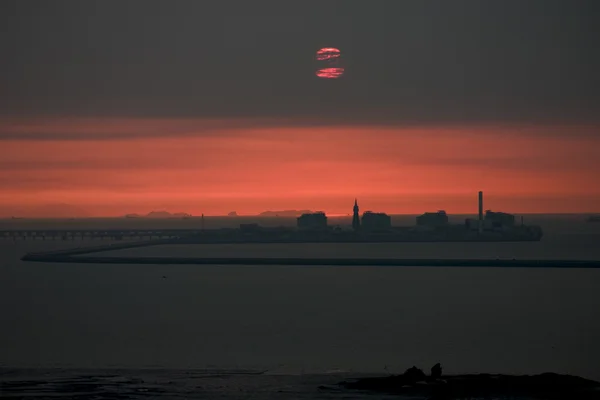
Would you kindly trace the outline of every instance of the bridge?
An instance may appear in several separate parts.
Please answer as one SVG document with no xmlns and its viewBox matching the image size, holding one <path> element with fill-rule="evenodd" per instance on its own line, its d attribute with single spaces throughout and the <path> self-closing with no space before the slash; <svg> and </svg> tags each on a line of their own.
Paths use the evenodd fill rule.
<svg viewBox="0 0 600 400">
<path fill-rule="evenodd" d="M 92 229 L 35 229 L 31 230 L 27 229 L 21 229 L 17 230 L 0 230 L 0 239 L 11 240 L 70 240 L 97 239 L 101 240 L 106 239 L 114 240 L 133 239 L 161 239 L 180 238 L 200 232 L 198 229 Z"/>
</svg>

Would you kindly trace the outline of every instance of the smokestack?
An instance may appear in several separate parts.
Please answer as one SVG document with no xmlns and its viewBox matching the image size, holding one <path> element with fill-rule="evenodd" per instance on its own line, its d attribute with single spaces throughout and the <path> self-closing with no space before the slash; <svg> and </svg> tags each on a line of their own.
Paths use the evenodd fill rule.
<svg viewBox="0 0 600 400">
<path fill-rule="evenodd" d="M 479 191 L 479 203 L 478 201 L 479 207 L 479 212 L 478 227 L 479 233 L 482 233 L 483 229 L 483 192 L 481 191 Z"/>
</svg>

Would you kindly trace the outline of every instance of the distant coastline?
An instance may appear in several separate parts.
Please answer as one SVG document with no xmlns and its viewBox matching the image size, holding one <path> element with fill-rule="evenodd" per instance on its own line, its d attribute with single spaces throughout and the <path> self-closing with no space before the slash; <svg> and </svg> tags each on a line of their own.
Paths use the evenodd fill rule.
<svg viewBox="0 0 600 400">
<path fill-rule="evenodd" d="M 152 211 L 144 215 L 139 214 L 135 213 L 127 214 L 123 217 L 128 218 L 133 218 L 156 219 L 162 219 L 183 218 L 190 218 L 193 216 L 187 213 L 181 212 L 175 213 L 171 213 L 167 211 Z"/>
</svg>

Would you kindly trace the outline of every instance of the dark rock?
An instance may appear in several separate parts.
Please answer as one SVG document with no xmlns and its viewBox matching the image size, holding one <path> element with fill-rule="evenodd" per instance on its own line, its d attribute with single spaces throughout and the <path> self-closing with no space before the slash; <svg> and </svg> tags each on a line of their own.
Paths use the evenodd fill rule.
<svg viewBox="0 0 600 400">
<path fill-rule="evenodd" d="M 431 378 L 434 380 L 440 379 L 442 375 L 442 368 L 440 363 L 436 363 L 431 369 Z"/>
<path fill-rule="evenodd" d="M 424 372 L 420 369 L 415 366 L 413 366 L 405 371 L 403 376 L 405 380 L 408 384 L 413 384 L 417 382 L 424 381 L 427 379 L 427 378 Z"/>
<path fill-rule="evenodd" d="M 375 378 L 364 378 L 351 382 L 340 382 L 341 386 L 347 389 L 362 390 L 411 396 L 422 396 L 432 400 L 445 400 L 469 398 L 475 397 L 483 399 L 489 399 L 501 397 L 521 396 L 533 399 L 558 400 L 566 399 L 589 400 L 600 400 L 600 383 L 575 376 L 546 373 L 528 376 L 496 375 L 486 374 L 445 376 L 443 380 L 430 380 L 424 382 L 418 368 L 414 367 L 406 371 L 403 375 Z M 432 370 L 432 377 L 434 368 L 437 374 L 437 364 Z M 438 370 L 441 377 L 441 364 Z"/>
</svg>

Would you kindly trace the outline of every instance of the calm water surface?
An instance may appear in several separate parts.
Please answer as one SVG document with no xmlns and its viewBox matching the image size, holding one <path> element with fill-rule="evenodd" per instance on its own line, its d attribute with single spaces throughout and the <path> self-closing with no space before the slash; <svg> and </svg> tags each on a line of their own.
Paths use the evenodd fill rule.
<svg viewBox="0 0 600 400">
<path fill-rule="evenodd" d="M 0 363 L 5 381 L 27 375 L 21 368 L 68 368 L 48 373 L 56 383 L 61 372 L 84 368 L 169 369 L 269 370 L 268 376 L 225 378 L 223 393 L 232 388 L 256 392 L 252 385 L 265 385 L 264 398 L 313 398 L 337 395 L 300 389 L 308 379 L 311 388 L 340 380 L 330 374 L 349 374 L 399 372 L 415 364 L 427 370 L 437 362 L 442 362 L 447 373 L 477 372 L 532 373 L 547 371 L 575 374 L 600 380 L 597 361 L 600 357 L 600 322 L 597 309 L 600 302 L 600 270 L 528 269 L 278 267 L 112 265 L 23 263 L 18 259 L 28 251 L 77 246 L 82 242 L 0 241 Z M 589 225 L 577 225 L 571 231 L 556 229 L 534 246 L 447 248 L 448 244 L 379 246 L 378 255 L 451 256 L 454 251 L 493 257 L 550 257 L 560 254 L 572 258 L 600 259 L 598 235 Z M 312 248 L 271 248 L 263 251 L 306 254 L 373 252 L 370 248 L 316 246 Z M 192 248 L 134 249 L 128 251 L 183 255 L 218 254 L 224 248 Z M 226 247 L 227 255 L 243 255 L 260 250 Z M 282 385 L 296 394 L 285 397 Z M 197 384 L 188 382 L 179 389 Z"/>
</svg>

